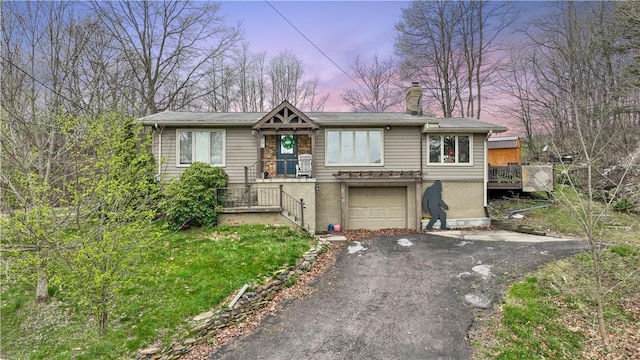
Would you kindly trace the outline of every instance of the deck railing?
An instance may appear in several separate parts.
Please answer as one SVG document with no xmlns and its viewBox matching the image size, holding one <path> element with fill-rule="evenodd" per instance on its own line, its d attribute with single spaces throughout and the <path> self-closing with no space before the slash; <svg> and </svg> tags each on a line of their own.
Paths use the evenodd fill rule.
<svg viewBox="0 0 640 360">
<path fill-rule="evenodd" d="M 489 168 L 488 181 L 491 182 L 512 184 L 521 183 L 522 179 L 522 170 L 521 166 L 511 166 L 490 166 Z"/>
</svg>

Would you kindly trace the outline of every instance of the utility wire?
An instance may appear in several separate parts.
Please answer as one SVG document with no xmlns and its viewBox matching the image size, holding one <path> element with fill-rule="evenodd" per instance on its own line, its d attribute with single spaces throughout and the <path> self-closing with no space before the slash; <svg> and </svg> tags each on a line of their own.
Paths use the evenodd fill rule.
<svg viewBox="0 0 640 360">
<path fill-rule="evenodd" d="M 71 100 L 65 96 L 54 90 L 44 83 L 36 78 L 28 72 L 2 55 L 0 55 L 1 59 L 9 64 L 45 88 L 80 109 L 85 110 L 84 106 L 80 106 L 75 102 Z"/>
<path fill-rule="evenodd" d="M 277 13 L 291 26 L 308 42 L 314 47 L 326 58 L 337 68 L 344 74 L 352 81 L 363 90 L 366 91 L 360 83 L 359 83 L 350 75 L 344 70 L 333 60 L 319 47 L 311 40 L 299 29 L 290 21 L 277 9 L 267 0 L 264 1 Z"/>
</svg>

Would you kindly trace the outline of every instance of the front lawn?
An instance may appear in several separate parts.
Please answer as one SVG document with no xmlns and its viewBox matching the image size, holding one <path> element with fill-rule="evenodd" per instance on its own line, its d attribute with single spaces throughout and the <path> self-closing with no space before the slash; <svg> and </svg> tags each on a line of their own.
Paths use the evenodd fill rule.
<svg viewBox="0 0 640 360">
<path fill-rule="evenodd" d="M 146 250 L 137 269 L 131 275 L 132 283 L 119 297 L 116 310 L 112 313 L 107 334 L 102 337 L 98 336 L 96 321 L 74 305 L 74 299 L 66 297 L 64 289 L 51 288 L 52 300 L 45 306 L 34 304 L 34 289 L 11 278 L 2 281 L 0 343 L 0 359 L 108 359 L 133 358 L 136 350 L 154 343 L 168 344 L 172 338 L 186 336 L 186 321 L 198 314 L 216 307 L 245 284 L 261 283 L 279 269 L 296 263 L 297 259 L 314 243 L 315 239 L 301 230 L 275 226 L 245 226 L 233 227 L 223 226 L 210 229 L 194 229 L 182 232 L 169 233 Z"/>
</svg>

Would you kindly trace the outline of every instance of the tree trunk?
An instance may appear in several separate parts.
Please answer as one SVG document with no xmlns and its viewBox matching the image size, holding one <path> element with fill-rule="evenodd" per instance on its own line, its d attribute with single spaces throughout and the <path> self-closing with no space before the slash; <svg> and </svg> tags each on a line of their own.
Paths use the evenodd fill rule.
<svg viewBox="0 0 640 360">
<path fill-rule="evenodd" d="M 101 313 L 100 314 L 100 335 L 105 335 L 107 331 L 108 319 L 108 313 L 106 309 L 102 309 Z"/>
<path fill-rule="evenodd" d="M 45 264 L 42 264 L 38 272 L 37 282 L 36 289 L 36 303 L 44 303 L 48 302 L 49 298 L 48 289 L 48 277 L 44 268 Z"/>
</svg>

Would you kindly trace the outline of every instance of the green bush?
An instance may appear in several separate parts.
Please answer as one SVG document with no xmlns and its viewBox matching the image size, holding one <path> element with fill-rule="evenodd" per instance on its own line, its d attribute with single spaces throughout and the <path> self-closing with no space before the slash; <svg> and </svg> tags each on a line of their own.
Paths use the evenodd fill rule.
<svg viewBox="0 0 640 360">
<path fill-rule="evenodd" d="M 169 227 L 174 230 L 186 228 L 193 226 L 216 226 L 220 207 L 216 194 L 216 189 L 226 187 L 228 179 L 224 169 L 217 167 L 212 167 L 203 163 L 194 163 L 183 172 L 178 181 L 169 184 L 165 190 L 165 199 L 161 207 Z"/>
</svg>

